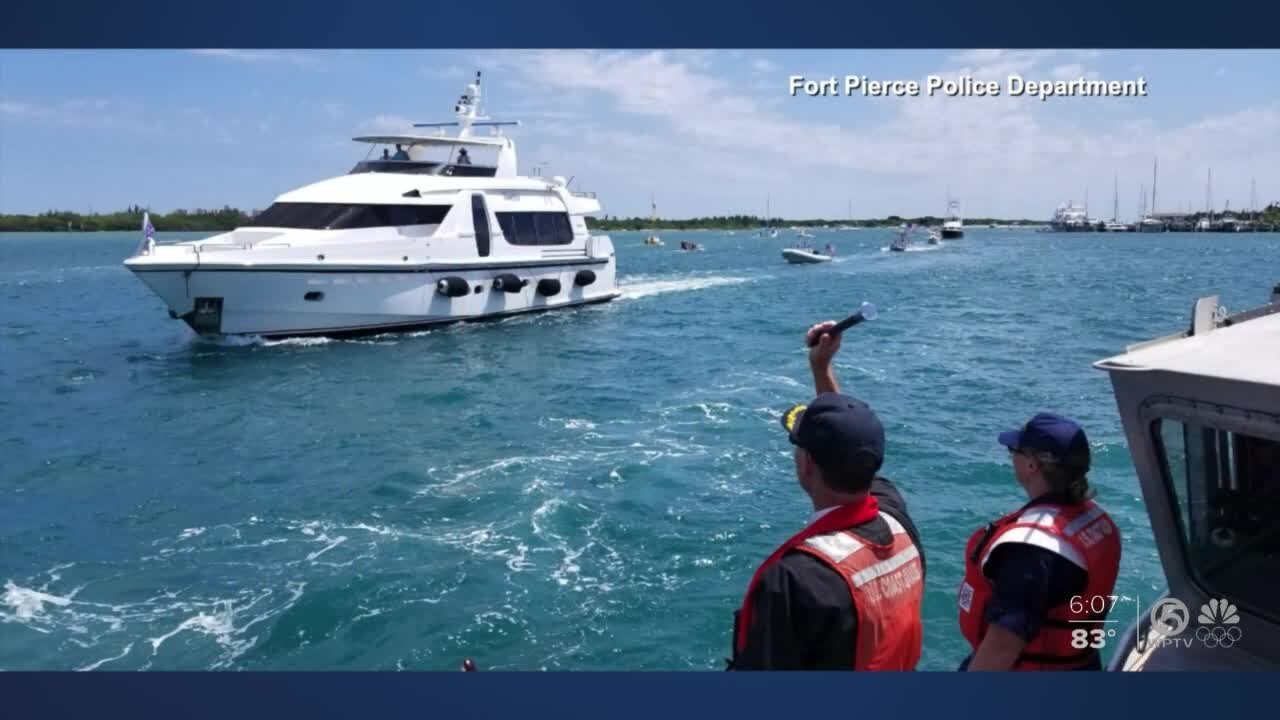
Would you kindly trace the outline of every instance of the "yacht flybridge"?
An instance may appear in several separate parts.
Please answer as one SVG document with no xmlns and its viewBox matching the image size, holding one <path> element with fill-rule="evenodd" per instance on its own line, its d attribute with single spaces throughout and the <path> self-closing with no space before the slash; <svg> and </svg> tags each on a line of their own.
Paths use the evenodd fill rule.
<svg viewBox="0 0 1280 720">
<path fill-rule="evenodd" d="M 446 322 L 494 317 L 608 301 L 618 297 L 615 250 L 608 236 L 591 236 L 584 217 L 602 209 L 593 193 L 571 192 L 564 177 L 519 176 L 515 145 L 501 130 L 512 122 L 491 122 L 480 113 L 480 73 L 455 105 L 456 122 L 414 125 L 421 130 L 353 138 L 370 146 L 367 156 L 349 172 L 283 194 L 247 226 L 200 240 L 158 245 L 149 233 L 125 265 L 167 303 L 171 317 L 182 319 L 201 335 L 241 334 L 266 336 L 327 335 L 403 329 Z M 481 127 L 490 129 L 488 137 L 473 133 Z"/>
</svg>

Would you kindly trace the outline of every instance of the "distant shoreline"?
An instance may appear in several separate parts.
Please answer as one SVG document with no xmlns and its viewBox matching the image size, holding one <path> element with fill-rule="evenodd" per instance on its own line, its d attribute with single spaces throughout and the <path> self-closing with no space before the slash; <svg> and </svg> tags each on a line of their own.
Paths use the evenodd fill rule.
<svg viewBox="0 0 1280 720">
<path fill-rule="evenodd" d="M 716 216 L 682 219 L 623 218 L 607 216 L 603 218 L 587 218 L 588 228 L 598 231 L 668 231 L 699 230 L 750 231 L 766 226 L 778 229 L 794 227 L 814 228 L 829 227 L 880 228 L 897 227 L 905 223 L 927 226 L 940 226 L 944 218 L 928 216 L 910 218 L 896 216 L 850 220 L 773 218 L 767 224 L 764 218 L 752 216 Z M 121 211 L 106 213 L 81 213 L 65 211 L 49 211 L 39 214 L 0 214 L 0 232 L 49 232 L 140 231 L 144 209 L 136 206 Z M 250 225 L 254 214 L 235 208 L 225 207 L 217 210 L 178 210 L 168 213 L 151 212 L 150 219 L 157 232 L 224 232 Z M 1038 226 L 1046 224 L 1043 220 L 978 218 L 965 220 L 968 227 L 1001 226 Z"/>
</svg>

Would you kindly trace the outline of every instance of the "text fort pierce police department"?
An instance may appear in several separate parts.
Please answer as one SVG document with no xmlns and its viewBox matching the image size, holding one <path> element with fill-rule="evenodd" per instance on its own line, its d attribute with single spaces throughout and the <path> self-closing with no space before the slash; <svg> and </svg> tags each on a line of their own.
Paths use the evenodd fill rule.
<svg viewBox="0 0 1280 720">
<path fill-rule="evenodd" d="M 1038 97 L 1043 101 L 1051 97 L 1144 97 L 1148 94 L 1145 77 L 1124 81 L 1110 81 L 1092 80 L 1082 77 L 1071 80 L 1028 80 L 1016 74 L 1010 74 L 1004 84 L 991 80 L 978 80 L 970 76 L 949 79 L 936 75 L 927 76 L 924 82 L 896 80 L 890 81 L 874 80 L 860 75 L 846 75 L 842 81 L 834 76 L 823 79 L 812 79 L 799 75 L 789 75 L 789 92 L 791 96 L 830 97 L 840 96 L 889 97 L 939 96 L 958 97 L 992 97 L 1004 94 L 1014 97 Z"/>
</svg>

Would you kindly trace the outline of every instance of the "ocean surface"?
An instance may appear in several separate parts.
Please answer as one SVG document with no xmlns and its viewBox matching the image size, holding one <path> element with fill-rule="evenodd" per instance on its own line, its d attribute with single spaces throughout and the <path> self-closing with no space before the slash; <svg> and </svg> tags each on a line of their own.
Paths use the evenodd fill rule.
<svg viewBox="0 0 1280 720">
<path fill-rule="evenodd" d="M 813 395 L 801 335 L 812 322 L 842 316 L 866 299 L 879 304 L 881 317 L 848 333 L 837 366 L 842 385 L 877 408 L 890 438 L 884 474 L 898 483 L 922 532 L 928 560 L 923 669 L 952 670 L 966 653 L 953 616 L 964 542 L 973 529 L 1025 502 L 994 436 L 1044 408 L 1070 414 L 1087 426 L 1096 462 L 1091 478 L 1124 533 L 1121 593 L 1150 602 L 1164 585 L 1106 375 L 1089 365 L 1133 342 L 1185 328 L 1194 298 L 1218 293 L 1232 309 L 1262 304 L 1279 278 L 1280 235 L 1063 235 L 972 228 L 963 240 L 901 254 L 886 252 L 889 231 L 819 232 L 814 244 L 836 243 L 839 261 L 823 266 L 786 266 L 778 251 L 794 239 L 708 232 L 664 233 L 665 248 L 644 247 L 639 234 L 615 233 L 624 298 L 606 306 L 361 340 L 200 341 L 119 264 L 137 244 L 136 233 L 0 235 L 0 669 L 355 669 L 453 670 L 468 656 L 483 669 L 552 670 L 629 669 L 719 670 L 729 652 L 731 615 L 756 564 L 809 516 L 777 413 Z M 681 238 L 706 244 L 704 252 L 679 252 Z"/>
</svg>

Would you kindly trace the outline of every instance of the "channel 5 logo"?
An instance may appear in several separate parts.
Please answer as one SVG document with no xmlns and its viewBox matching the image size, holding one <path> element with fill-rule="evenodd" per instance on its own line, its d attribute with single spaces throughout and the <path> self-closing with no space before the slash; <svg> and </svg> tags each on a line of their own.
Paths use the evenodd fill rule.
<svg viewBox="0 0 1280 720">
<path fill-rule="evenodd" d="M 1237 607 L 1225 598 L 1211 600 L 1201 606 L 1195 619 L 1199 624 L 1193 635 L 1194 639 L 1209 648 L 1232 648 L 1242 637 L 1243 633 L 1239 626 L 1240 618 Z M 1151 613 L 1152 630 L 1160 637 L 1162 644 L 1190 647 L 1193 641 L 1192 637 L 1180 637 L 1188 628 L 1191 622 L 1191 614 L 1186 604 L 1176 598 L 1165 598 L 1154 604 Z"/>
</svg>

